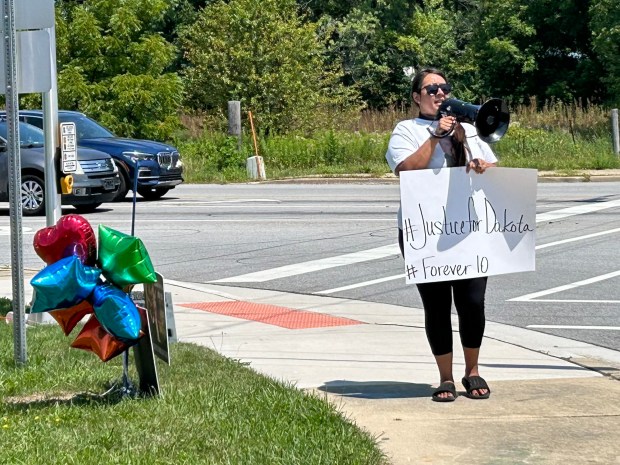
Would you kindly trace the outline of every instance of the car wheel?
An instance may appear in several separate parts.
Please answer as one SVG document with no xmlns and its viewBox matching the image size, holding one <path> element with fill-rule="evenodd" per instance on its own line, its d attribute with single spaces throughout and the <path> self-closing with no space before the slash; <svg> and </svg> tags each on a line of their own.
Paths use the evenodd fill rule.
<svg viewBox="0 0 620 465">
<path fill-rule="evenodd" d="M 129 188 L 126 174 L 119 169 L 119 176 L 120 184 L 117 192 L 115 197 L 113 199 L 114 202 L 118 202 L 123 200 L 126 196 L 128 192 Z"/>
<path fill-rule="evenodd" d="M 171 188 L 138 188 L 138 193 L 144 198 L 148 200 L 156 200 L 164 196 Z"/>
<path fill-rule="evenodd" d="M 79 213 L 91 213 L 95 211 L 102 203 L 100 202 L 98 203 L 85 204 L 73 205 L 73 206 L 78 212 Z"/>
<path fill-rule="evenodd" d="M 44 183 L 42 179 L 34 175 L 24 175 L 21 180 L 21 196 L 22 214 L 25 216 L 36 216 L 44 213 L 45 209 L 45 204 Z"/>
</svg>

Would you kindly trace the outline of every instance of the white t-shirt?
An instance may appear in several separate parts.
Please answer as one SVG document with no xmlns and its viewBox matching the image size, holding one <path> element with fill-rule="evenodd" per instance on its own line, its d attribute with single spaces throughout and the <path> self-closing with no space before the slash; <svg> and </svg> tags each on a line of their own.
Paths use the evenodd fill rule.
<svg viewBox="0 0 620 465">
<path fill-rule="evenodd" d="M 386 159 L 392 171 L 395 172 L 397 166 L 415 152 L 430 137 L 429 128 L 434 129 L 438 122 L 417 118 L 399 122 L 392 133 L 386 154 Z M 468 160 L 475 159 L 482 159 L 489 163 L 497 163 L 497 158 L 488 144 L 480 139 L 473 124 L 461 123 L 465 131 L 467 144 L 471 153 L 468 153 Z M 451 166 L 451 138 L 447 137 L 439 140 L 426 169 L 436 169 Z M 398 217 L 398 225 L 402 230 L 402 208 L 399 208 Z"/>
</svg>

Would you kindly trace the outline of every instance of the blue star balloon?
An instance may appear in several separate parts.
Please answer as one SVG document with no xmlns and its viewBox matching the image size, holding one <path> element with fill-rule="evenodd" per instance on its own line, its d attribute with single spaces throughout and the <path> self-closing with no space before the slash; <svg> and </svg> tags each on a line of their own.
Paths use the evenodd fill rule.
<svg viewBox="0 0 620 465">
<path fill-rule="evenodd" d="M 59 260 L 47 266 L 31 279 L 31 284 L 34 289 L 34 293 L 31 313 L 38 313 L 63 308 L 69 308 L 85 300 L 94 291 L 102 271 L 97 268 L 86 266 L 82 263 L 78 256 L 73 255 Z"/>
<path fill-rule="evenodd" d="M 119 339 L 123 341 L 132 341 L 138 339 L 140 335 L 141 323 L 139 312 L 133 301 L 124 291 L 109 283 L 97 285 L 94 291 L 91 299 L 96 317 L 107 332 Z"/>
</svg>

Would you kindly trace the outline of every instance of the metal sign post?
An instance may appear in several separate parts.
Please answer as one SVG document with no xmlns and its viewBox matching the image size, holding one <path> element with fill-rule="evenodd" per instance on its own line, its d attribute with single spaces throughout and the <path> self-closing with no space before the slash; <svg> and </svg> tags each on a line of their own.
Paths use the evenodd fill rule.
<svg viewBox="0 0 620 465">
<path fill-rule="evenodd" d="M 53 28 L 55 23 L 54 8 L 54 0 L 32 0 L 16 2 L 12 0 L 1 0 L 2 16 L 0 27 L 3 43 L 0 49 L 0 66 L 6 71 L 0 74 L 0 93 L 6 94 L 7 138 L 7 148 L 9 163 L 9 191 L 11 230 L 11 262 L 12 270 L 14 326 L 14 344 L 16 365 L 26 365 L 26 345 L 23 258 L 20 142 L 18 116 L 19 110 L 18 93 L 49 92 L 51 88 L 52 62 L 52 47 L 55 65 L 55 46 L 46 28 Z M 55 188 L 55 182 L 46 185 L 46 192 Z M 55 81 L 55 66 L 53 72 Z"/>
<path fill-rule="evenodd" d="M 15 26 L 15 16 L 13 0 L 3 0 L 4 60 L 7 127 L 7 147 L 9 162 L 9 183 L 10 205 L 11 235 L 11 256 L 13 295 L 12 305 L 14 318 L 14 352 L 16 365 L 25 365 L 27 360 L 26 347 L 25 320 L 25 302 L 23 285 L 24 281 L 22 247 L 22 230 L 21 179 L 20 140 L 19 136 L 18 113 L 19 109 L 18 102 Z"/>
</svg>

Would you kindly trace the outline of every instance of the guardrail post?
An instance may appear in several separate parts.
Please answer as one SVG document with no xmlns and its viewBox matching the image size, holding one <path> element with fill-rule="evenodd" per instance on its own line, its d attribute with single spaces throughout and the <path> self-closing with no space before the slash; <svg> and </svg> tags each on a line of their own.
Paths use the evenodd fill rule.
<svg viewBox="0 0 620 465">
<path fill-rule="evenodd" d="M 229 135 L 233 135 L 237 136 L 238 142 L 238 149 L 240 152 L 242 145 L 241 116 L 240 101 L 228 101 L 228 131 Z"/>
</svg>

